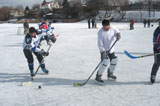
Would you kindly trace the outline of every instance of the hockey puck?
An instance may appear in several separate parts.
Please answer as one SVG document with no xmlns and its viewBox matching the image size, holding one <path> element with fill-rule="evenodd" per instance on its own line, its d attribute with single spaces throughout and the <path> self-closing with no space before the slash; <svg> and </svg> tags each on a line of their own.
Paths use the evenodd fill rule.
<svg viewBox="0 0 160 106">
<path fill-rule="evenodd" d="M 39 84 L 38 88 L 41 89 L 41 86 Z"/>
</svg>

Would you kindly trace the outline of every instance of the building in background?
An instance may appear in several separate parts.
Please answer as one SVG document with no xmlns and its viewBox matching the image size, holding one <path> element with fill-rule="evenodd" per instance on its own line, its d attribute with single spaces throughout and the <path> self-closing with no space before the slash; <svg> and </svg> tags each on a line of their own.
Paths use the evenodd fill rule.
<svg viewBox="0 0 160 106">
<path fill-rule="evenodd" d="M 20 10 L 11 10 L 9 13 L 10 20 L 11 19 L 20 18 L 24 17 L 24 10 L 18 11 Z"/>
<path fill-rule="evenodd" d="M 42 12 L 43 11 L 44 13 L 54 10 L 52 9 L 57 9 L 61 8 L 58 2 L 53 1 L 49 2 L 48 2 L 45 0 L 41 3 L 41 4 L 40 8 Z"/>
</svg>

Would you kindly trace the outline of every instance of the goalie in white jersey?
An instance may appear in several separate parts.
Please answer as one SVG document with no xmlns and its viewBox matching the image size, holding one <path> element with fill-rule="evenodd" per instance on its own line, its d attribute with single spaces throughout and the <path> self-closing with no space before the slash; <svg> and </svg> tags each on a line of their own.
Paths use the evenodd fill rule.
<svg viewBox="0 0 160 106">
<path fill-rule="evenodd" d="M 103 83 L 102 77 L 101 79 L 103 73 L 106 69 L 108 67 L 108 73 L 107 77 L 112 79 L 116 79 L 116 76 L 114 75 L 113 74 L 114 71 L 118 61 L 117 56 L 115 56 L 114 49 L 114 47 L 111 49 L 109 53 L 108 52 L 108 51 L 116 40 L 119 40 L 121 36 L 120 35 L 120 31 L 117 29 L 110 26 L 110 24 L 109 20 L 103 20 L 102 22 L 102 26 L 103 26 L 98 32 L 98 45 L 101 55 L 101 60 L 102 62 L 98 70 L 95 80 L 99 82 Z M 109 65 L 109 67 L 107 66 Z"/>
</svg>

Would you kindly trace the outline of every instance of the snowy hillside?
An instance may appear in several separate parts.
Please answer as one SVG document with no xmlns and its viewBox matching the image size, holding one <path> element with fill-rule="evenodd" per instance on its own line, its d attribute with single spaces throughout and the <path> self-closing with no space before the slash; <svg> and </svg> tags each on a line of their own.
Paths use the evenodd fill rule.
<svg viewBox="0 0 160 106">
<path fill-rule="evenodd" d="M 121 19 L 121 15 L 116 11 L 113 11 L 111 17 L 109 17 L 114 19 L 114 21 L 128 21 L 132 19 L 135 19 L 133 20 L 143 22 L 145 18 L 146 19 L 151 19 L 153 21 L 157 21 L 160 17 L 160 12 L 158 11 L 154 11 L 156 12 L 152 11 L 150 13 L 150 18 L 149 16 L 149 12 L 147 11 L 142 11 L 138 10 L 140 11 L 126 11 L 126 14 L 123 19 Z M 99 13 L 96 17 L 97 20 L 104 19 L 105 15 L 105 11 L 99 11 Z"/>
<path fill-rule="evenodd" d="M 120 41 L 116 44 L 115 48 L 119 61 L 114 74 L 118 77 L 116 82 L 107 80 L 107 74 L 105 71 L 103 78 L 105 80 L 105 84 L 102 86 L 96 84 L 95 80 L 95 73 L 86 86 L 82 87 L 73 87 L 73 82 L 78 82 L 82 83 L 86 80 L 100 60 L 100 56 L 99 51 L 97 45 L 97 29 L 87 29 L 87 23 L 57 23 L 53 25 L 55 28 L 55 33 L 60 35 L 58 40 L 52 47 L 50 51 L 50 55 L 45 59 L 46 65 L 51 74 L 47 75 L 43 75 L 41 69 L 39 70 L 38 74 L 35 78 L 34 82 L 30 85 L 20 86 L 21 82 L 29 81 L 29 72 L 26 59 L 25 58 L 22 49 L 22 44 L 24 35 L 16 35 L 18 27 L 22 26 L 22 24 L 0 24 L 0 58 L 1 62 L 0 67 L 0 106 L 160 106 L 160 94 L 159 90 L 160 84 L 160 74 L 157 75 L 156 83 L 152 86 L 149 82 L 151 69 L 153 62 L 153 56 L 144 58 L 132 60 L 125 55 L 124 55 L 123 51 L 126 50 L 130 52 L 134 55 L 142 55 L 152 53 L 152 37 L 155 27 L 149 28 L 144 29 L 142 23 L 135 23 L 135 30 L 128 30 L 128 23 L 112 23 L 111 25 L 120 29 L 122 37 Z M 36 57 L 34 57 L 35 69 L 37 68 L 38 64 Z M 44 41 L 43 43 L 45 51 L 48 47 Z M 37 24 L 30 24 L 30 26 L 38 27 Z M 102 27 L 100 23 L 98 23 L 98 28 Z M 42 89 L 38 89 L 39 85 L 41 85 Z M 154 26 L 157 26 L 157 23 L 154 23 Z"/>
</svg>

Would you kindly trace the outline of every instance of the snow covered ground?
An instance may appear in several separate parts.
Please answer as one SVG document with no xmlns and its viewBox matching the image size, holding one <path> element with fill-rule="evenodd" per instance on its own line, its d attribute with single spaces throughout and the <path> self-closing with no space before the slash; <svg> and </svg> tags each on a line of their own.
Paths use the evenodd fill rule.
<svg viewBox="0 0 160 106">
<path fill-rule="evenodd" d="M 154 27 L 150 28 L 143 28 L 143 23 L 135 23 L 135 30 L 130 31 L 128 23 L 112 23 L 112 25 L 120 29 L 122 36 L 121 40 L 116 44 L 115 48 L 119 61 L 114 74 L 118 77 L 117 81 L 108 81 L 106 72 L 104 73 L 103 78 L 105 80 L 105 84 L 102 86 L 96 84 L 94 79 L 95 77 L 95 73 L 89 82 L 83 87 L 73 87 L 73 82 L 78 82 L 82 83 L 86 80 L 100 60 L 100 56 L 99 51 L 97 45 L 97 29 L 87 29 L 87 23 L 65 23 L 63 24 L 57 23 L 53 25 L 55 28 L 55 34 L 59 34 L 60 36 L 56 43 L 52 47 L 50 51 L 50 55 L 45 59 L 46 65 L 50 72 L 50 75 L 43 75 L 41 69 L 40 69 L 38 74 L 35 78 L 34 82 L 30 85 L 24 86 L 20 86 L 22 82 L 29 81 L 29 73 L 28 69 L 27 62 L 22 51 L 22 44 L 24 36 L 22 35 L 16 35 L 18 27 L 22 26 L 22 24 L 0 24 L 0 58 L 1 62 L 0 67 L 0 106 L 160 106 L 160 94 L 159 90 L 160 86 L 160 74 L 157 75 L 156 83 L 153 85 L 149 84 L 150 74 L 153 62 L 153 56 L 149 57 L 138 59 L 133 60 L 124 55 L 123 51 L 126 50 L 130 52 L 134 55 L 142 55 L 152 53 L 152 38 L 154 30 L 158 24 L 154 22 Z M 35 62 L 35 69 L 37 68 L 38 64 L 37 60 L 34 56 Z M 46 41 L 42 43 L 44 44 L 43 48 L 47 49 Z M 29 25 L 37 27 L 37 24 L 31 24 Z M 98 23 L 98 27 L 100 28 L 102 24 Z M 39 84 L 43 88 L 38 89 Z"/>
</svg>

